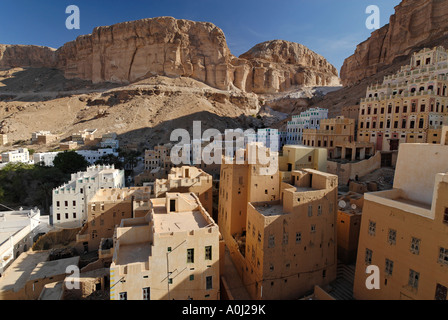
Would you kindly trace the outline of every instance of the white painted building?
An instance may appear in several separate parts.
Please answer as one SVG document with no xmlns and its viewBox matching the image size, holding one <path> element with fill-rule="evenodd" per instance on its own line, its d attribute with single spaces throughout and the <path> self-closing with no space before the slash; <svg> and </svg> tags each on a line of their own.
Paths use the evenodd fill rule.
<svg viewBox="0 0 448 320">
<path fill-rule="evenodd" d="M 2 163 L 16 162 L 29 163 L 30 161 L 29 152 L 27 148 L 20 148 L 17 150 L 15 150 L 7 152 L 2 153 Z"/>
<path fill-rule="evenodd" d="M 42 163 L 46 166 L 51 166 L 55 165 L 53 164 L 55 157 L 60 153 L 58 152 L 48 152 L 44 153 L 37 153 L 33 154 L 34 164 Z"/>
<path fill-rule="evenodd" d="M 100 147 L 103 148 L 107 148 L 118 149 L 119 147 L 119 142 L 117 139 L 117 134 L 114 132 L 109 132 L 105 134 L 103 134 L 102 139 L 100 142 Z"/>
<path fill-rule="evenodd" d="M 71 180 L 67 183 L 53 190 L 53 195 L 52 206 L 50 211 L 52 225 L 65 224 L 71 227 L 81 226 L 87 218 L 87 205 L 89 201 L 95 194 L 97 190 L 109 188 L 121 188 L 125 186 L 125 176 L 123 170 L 116 169 L 112 166 L 94 166 L 88 167 L 86 172 L 79 172 L 71 175 Z"/>
<path fill-rule="evenodd" d="M 287 131 L 286 144 L 294 145 L 298 145 L 303 143 L 303 129 L 320 129 L 320 120 L 328 118 L 328 109 L 320 108 L 311 108 L 299 114 L 292 116 L 292 120 L 287 123 Z"/>
<path fill-rule="evenodd" d="M 95 162 L 101 159 L 101 157 L 105 156 L 106 155 L 111 154 L 118 157 L 118 152 L 115 152 L 114 149 L 108 148 L 108 149 L 88 150 L 78 150 L 75 152 L 83 156 L 91 165 L 95 164 Z"/>
<path fill-rule="evenodd" d="M 41 222 L 39 209 L 35 208 L 36 209 L 0 212 L 0 276 L 7 268 L 21 253 L 25 252 L 32 247 L 35 237 L 41 230 L 40 226 Z"/>
</svg>

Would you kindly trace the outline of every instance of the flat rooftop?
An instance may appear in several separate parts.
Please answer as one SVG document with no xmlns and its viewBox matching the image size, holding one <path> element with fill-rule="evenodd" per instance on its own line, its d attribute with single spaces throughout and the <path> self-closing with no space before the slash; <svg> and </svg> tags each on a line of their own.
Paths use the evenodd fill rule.
<svg viewBox="0 0 448 320">
<path fill-rule="evenodd" d="M 296 189 L 295 193 L 296 192 L 304 192 L 317 191 L 321 189 L 317 189 L 310 187 L 295 187 Z"/>
<path fill-rule="evenodd" d="M 265 204 L 260 204 L 254 205 L 253 203 L 254 208 L 261 214 L 265 216 L 272 216 L 288 214 L 283 210 L 283 205 L 279 204 L 273 204 L 263 203 Z"/>
<path fill-rule="evenodd" d="M 154 221 L 155 233 L 177 232 L 184 231 L 197 230 L 205 227 L 209 224 L 200 211 L 190 211 L 166 214 L 160 213 L 158 214 L 156 210 L 154 216 Z"/>
<path fill-rule="evenodd" d="M 74 257 L 52 261 L 47 261 L 39 263 L 32 272 L 29 280 L 35 280 L 39 279 L 58 275 L 65 274 L 67 267 L 72 266 L 78 266 L 79 264 L 80 256 Z"/>
<path fill-rule="evenodd" d="M 21 211 L 0 212 L 0 245 L 2 244 L 17 232 L 30 224 L 30 219 L 28 216 L 29 210 L 25 210 Z"/>
<path fill-rule="evenodd" d="M 395 201 L 406 204 L 414 206 L 420 208 L 428 210 L 431 210 L 431 204 L 427 204 L 422 202 L 415 201 L 413 200 L 407 199 L 400 197 L 393 200 Z"/>
<path fill-rule="evenodd" d="M 145 242 L 141 243 L 126 245 L 120 245 L 119 250 L 119 254 L 117 255 L 118 261 L 117 259 L 116 265 L 125 265 L 133 263 L 142 263 L 148 261 L 148 257 L 152 255 L 152 246 L 150 242 Z"/>
<path fill-rule="evenodd" d="M 49 256 L 49 251 L 44 251 L 42 252 L 32 252 L 22 253 L 9 267 L 0 279 L 0 291 L 8 291 L 12 290 L 16 292 L 23 288 L 29 279 L 31 274 L 38 264 L 48 260 Z"/>
</svg>

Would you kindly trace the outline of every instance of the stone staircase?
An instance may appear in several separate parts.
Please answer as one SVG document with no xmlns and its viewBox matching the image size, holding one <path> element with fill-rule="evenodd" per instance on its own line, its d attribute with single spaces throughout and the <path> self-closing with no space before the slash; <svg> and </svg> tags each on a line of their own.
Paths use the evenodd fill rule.
<svg viewBox="0 0 448 320">
<path fill-rule="evenodd" d="M 329 293 L 337 300 L 354 300 L 353 295 L 353 289 L 355 270 L 355 265 L 346 265 L 339 263 L 337 269 L 337 276 L 335 281 L 330 284 L 331 288 Z"/>
</svg>

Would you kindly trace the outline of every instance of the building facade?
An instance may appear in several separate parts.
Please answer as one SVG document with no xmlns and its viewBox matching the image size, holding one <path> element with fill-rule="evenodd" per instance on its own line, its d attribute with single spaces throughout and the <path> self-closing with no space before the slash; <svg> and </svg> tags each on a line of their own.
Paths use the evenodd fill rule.
<svg viewBox="0 0 448 320">
<path fill-rule="evenodd" d="M 323 147 L 328 149 L 329 157 L 332 157 L 333 149 L 338 145 L 349 143 L 355 141 L 354 137 L 355 127 L 355 120 L 346 118 L 339 116 L 337 118 L 327 119 L 323 119 L 320 123 L 320 129 L 305 129 L 303 132 L 303 144 L 307 146 L 316 147 Z"/>
<path fill-rule="evenodd" d="M 108 149 L 88 150 L 77 150 L 76 153 L 83 156 L 89 163 L 91 165 L 96 164 L 94 163 L 99 160 L 104 156 L 109 155 L 113 155 L 117 157 L 118 157 L 119 153 L 113 150 L 115 149 L 108 148 Z"/>
<path fill-rule="evenodd" d="M 307 168 L 314 169 L 319 171 L 326 172 L 327 168 L 327 149 L 323 148 L 316 148 L 304 146 L 294 145 L 287 145 L 282 148 L 282 153 L 279 157 L 279 165 L 280 177 L 281 181 L 290 181 L 292 176 L 291 177 L 292 171 L 299 170 Z"/>
<path fill-rule="evenodd" d="M 51 211 L 51 217 L 53 225 L 65 223 L 79 227 L 87 220 L 87 205 L 90 200 L 95 194 L 97 190 L 112 188 L 120 188 L 125 186 L 124 171 L 116 169 L 112 166 L 94 166 L 88 167 L 86 172 L 79 172 L 71 175 L 71 180 L 67 183 L 53 190 L 53 197 Z"/>
<path fill-rule="evenodd" d="M 389 190 L 365 194 L 363 208 L 355 275 L 354 294 L 355 299 L 373 300 L 446 300 L 448 287 L 448 200 L 448 141 L 445 137 L 440 144 L 401 144 L 399 151 L 393 189 Z M 367 279 L 366 268 L 369 264 L 379 267 L 379 281 L 377 290 L 369 290 L 366 286 Z M 443 132 L 448 135 L 448 127 Z"/>
<path fill-rule="evenodd" d="M 112 263 L 110 267 L 110 300 L 219 300 L 220 282 L 219 278 L 220 244 L 220 236 L 218 227 L 194 194 L 168 193 L 165 198 L 151 199 L 149 212 L 145 217 L 123 220 L 117 229 L 114 238 L 114 254 Z"/>
<path fill-rule="evenodd" d="M 60 152 L 47 152 L 43 153 L 34 153 L 33 155 L 34 163 L 36 164 L 41 163 L 46 166 L 53 166 L 54 164 L 54 160 L 59 153 Z"/>
<path fill-rule="evenodd" d="M 89 252 L 98 250 L 102 239 L 113 238 L 115 227 L 119 225 L 123 219 L 128 219 L 136 217 L 143 217 L 149 212 L 149 200 L 151 197 L 151 187 L 134 187 L 132 188 L 99 189 L 96 193 L 90 200 L 87 207 L 87 220 L 86 222 L 76 237 L 77 249 L 81 252 Z"/>
<path fill-rule="evenodd" d="M 286 140 L 286 144 L 293 144 L 291 145 L 303 144 L 303 130 L 308 129 L 320 129 L 320 121 L 328 118 L 328 109 L 320 108 L 311 108 L 297 115 L 292 116 L 292 120 L 287 123 Z"/>
<path fill-rule="evenodd" d="M 366 98 L 361 100 L 358 129 L 358 141 L 373 142 L 377 150 L 384 151 L 392 151 L 397 150 L 400 143 L 440 143 L 441 128 L 444 124 L 448 124 L 448 51 L 441 47 L 431 49 L 424 49 L 413 55 L 409 65 L 403 67 L 394 75 L 384 77 L 383 83 L 367 87 Z"/>
<path fill-rule="evenodd" d="M 253 299 L 297 299 L 313 288 L 316 283 L 325 284 L 335 279 L 336 274 L 336 217 L 337 177 L 310 169 L 298 170 L 292 169 L 287 183 L 280 181 L 280 170 L 268 173 L 266 164 L 248 162 L 250 155 L 246 148 L 243 163 L 226 163 L 222 165 L 219 194 L 218 223 L 234 264 L 246 288 Z M 272 161 L 278 162 L 278 155 L 258 144 L 256 150 L 269 155 Z"/>
<path fill-rule="evenodd" d="M 13 151 L 5 152 L 1 154 L 2 158 L 2 163 L 16 163 L 14 162 L 29 163 L 30 161 L 29 152 L 27 148 L 20 148 L 18 149 Z"/>
<path fill-rule="evenodd" d="M 201 203 L 208 213 L 212 214 L 213 210 L 213 179 L 211 175 L 198 168 L 190 166 L 184 166 L 177 168 L 172 168 L 166 179 L 157 179 L 153 185 L 153 190 L 155 198 L 163 197 L 167 192 L 172 193 L 176 192 L 183 193 L 193 193 L 197 195 Z"/>
<path fill-rule="evenodd" d="M 40 210 L 36 208 L 35 209 L 27 210 L 0 212 L 0 276 L 4 273 L 9 265 L 22 253 L 27 251 L 33 246 L 34 239 L 38 232 L 38 228 L 40 221 Z"/>
<path fill-rule="evenodd" d="M 0 146 L 6 145 L 8 142 L 7 134 L 0 134 Z"/>
</svg>

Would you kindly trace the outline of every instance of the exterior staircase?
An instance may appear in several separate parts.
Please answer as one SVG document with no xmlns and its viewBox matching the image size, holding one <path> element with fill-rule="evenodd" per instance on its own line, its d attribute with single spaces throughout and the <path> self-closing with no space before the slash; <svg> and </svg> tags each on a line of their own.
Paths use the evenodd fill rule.
<svg viewBox="0 0 448 320">
<path fill-rule="evenodd" d="M 354 300 L 353 295 L 353 289 L 355 270 L 355 265 L 345 265 L 341 263 L 338 263 L 337 270 L 337 275 L 336 280 L 331 283 L 331 291 L 328 293 L 333 296 L 337 300 Z"/>
</svg>

